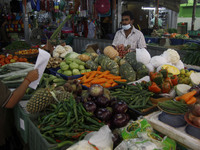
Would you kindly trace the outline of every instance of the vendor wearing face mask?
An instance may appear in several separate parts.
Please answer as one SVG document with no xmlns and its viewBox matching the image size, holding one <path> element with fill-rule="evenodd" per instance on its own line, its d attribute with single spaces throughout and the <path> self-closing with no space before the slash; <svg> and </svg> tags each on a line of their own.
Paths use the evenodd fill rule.
<svg viewBox="0 0 200 150">
<path fill-rule="evenodd" d="M 130 11 L 126 11 L 122 13 L 122 29 L 116 32 L 112 45 L 118 49 L 119 50 L 121 50 L 128 45 L 130 45 L 130 50 L 135 50 L 137 48 L 146 48 L 146 44 L 144 36 L 142 32 L 138 30 L 133 26 L 133 22 L 134 22 L 132 13 Z"/>
</svg>

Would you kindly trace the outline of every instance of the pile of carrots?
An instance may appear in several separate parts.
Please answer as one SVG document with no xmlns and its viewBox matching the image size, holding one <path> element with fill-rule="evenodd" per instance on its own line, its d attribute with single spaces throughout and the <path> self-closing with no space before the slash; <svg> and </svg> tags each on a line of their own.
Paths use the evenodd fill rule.
<svg viewBox="0 0 200 150">
<path fill-rule="evenodd" d="M 121 76 L 116 76 L 112 74 L 110 74 L 110 71 L 106 70 L 108 71 L 101 72 L 100 69 L 101 71 L 101 66 L 98 66 L 97 71 L 92 71 L 84 73 L 81 74 L 85 75 L 79 78 L 78 79 L 82 85 L 89 87 L 93 84 L 99 84 L 105 88 L 113 87 L 118 85 L 119 84 L 114 81 L 124 82 L 127 82 L 127 80 L 123 79 L 121 79 Z"/>
<path fill-rule="evenodd" d="M 177 101 L 182 100 L 184 100 L 188 105 L 196 103 L 197 99 L 197 98 L 193 96 L 198 92 L 194 90 L 192 91 L 187 93 L 182 95 L 182 96 L 177 97 L 175 98 Z"/>
<path fill-rule="evenodd" d="M 1 54 L 0 57 L 0 66 L 2 66 L 6 64 L 17 62 L 28 62 L 27 58 L 22 58 L 15 55 L 14 56 L 10 54 L 6 56 L 6 55 Z"/>
</svg>

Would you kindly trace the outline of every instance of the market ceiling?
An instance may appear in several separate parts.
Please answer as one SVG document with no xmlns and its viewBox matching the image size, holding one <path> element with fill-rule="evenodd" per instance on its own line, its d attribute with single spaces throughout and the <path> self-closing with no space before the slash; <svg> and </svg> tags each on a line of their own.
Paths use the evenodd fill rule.
<svg viewBox="0 0 200 150">
<path fill-rule="evenodd" d="M 179 10 L 180 4 L 185 3 L 189 2 L 187 1 L 189 0 L 159 0 L 159 4 L 161 7 L 165 7 L 174 11 L 179 12 Z M 155 6 L 155 5 L 157 1 L 158 0 L 124 0 L 122 1 L 131 2 L 137 2 L 144 3 L 150 6 L 151 5 Z"/>
</svg>

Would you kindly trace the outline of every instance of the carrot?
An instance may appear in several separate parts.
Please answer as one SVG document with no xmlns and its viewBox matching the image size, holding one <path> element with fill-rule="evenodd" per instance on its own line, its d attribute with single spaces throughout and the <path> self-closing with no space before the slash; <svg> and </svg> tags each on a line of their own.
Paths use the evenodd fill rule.
<svg viewBox="0 0 200 150">
<path fill-rule="evenodd" d="M 85 83 L 83 84 L 82 85 L 89 87 L 92 85 Z"/>
<path fill-rule="evenodd" d="M 97 71 L 100 71 L 101 70 L 101 66 L 98 66 Z"/>
<path fill-rule="evenodd" d="M 107 80 L 107 83 L 111 83 L 109 84 L 115 83 L 113 79 L 109 79 L 111 80 Z"/>
<path fill-rule="evenodd" d="M 109 74 L 111 72 L 107 70 L 107 71 L 102 72 L 102 74 L 97 77 L 100 78 L 101 78 L 105 75 Z"/>
<path fill-rule="evenodd" d="M 188 99 L 190 100 L 185 103 L 189 104 L 187 105 L 192 104 L 196 103 L 197 99 L 194 97 L 190 98 L 192 99 Z"/>
<path fill-rule="evenodd" d="M 127 82 L 127 80 L 125 79 L 115 79 L 115 81 L 123 82 Z"/>
<path fill-rule="evenodd" d="M 89 78 L 85 80 L 84 83 L 87 83 L 93 80 L 93 78 Z"/>
<path fill-rule="evenodd" d="M 194 90 L 192 91 L 187 93 L 179 97 L 174 98 L 177 100 L 178 100 L 182 99 L 186 101 L 184 102 L 188 102 L 197 92 Z"/>
<path fill-rule="evenodd" d="M 95 84 L 104 83 L 108 80 L 105 78 L 101 78 L 99 79 L 95 79 L 90 82 L 93 84 Z"/>
<path fill-rule="evenodd" d="M 115 79 L 113 80 L 117 79 L 121 79 L 121 76 L 109 76 L 106 78 L 111 79 Z"/>
<path fill-rule="evenodd" d="M 104 88 L 108 88 L 112 86 L 110 83 L 104 83 L 103 86 Z"/>
<path fill-rule="evenodd" d="M 118 85 L 115 81 L 114 84 L 113 82 L 111 86 L 113 87 Z"/>
<path fill-rule="evenodd" d="M 95 77 L 95 76 L 97 73 L 97 71 L 92 71 L 92 72 L 88 78 L 89 79 L 90 77 L 90 79 Z"/>
<path fill-rule="evenodd" d="M 84 83 L 87 78 L 86 79 L 86 75 L 85 74 L 82 78 L 81 83 Z"/>
</svg>

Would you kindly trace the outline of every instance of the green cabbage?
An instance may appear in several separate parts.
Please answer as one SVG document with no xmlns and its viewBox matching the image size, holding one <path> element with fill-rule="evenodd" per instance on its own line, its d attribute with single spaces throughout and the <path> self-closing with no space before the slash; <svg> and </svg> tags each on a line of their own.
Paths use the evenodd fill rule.
<svg viewBox="0 0 200 150">
<path fill-rule="evenodd" d="M 79 65 L 77 63 L 73 62 L 69 64 L 71 70 L 72 69 L 78 69 L 79 67 Z"/>
<path fill-rule="evenodd" d="M 79 70 L 77 69 L 73 69 L 72 72 L 73 75 L 80 75 L 81 74 Z"/>
</svg>

